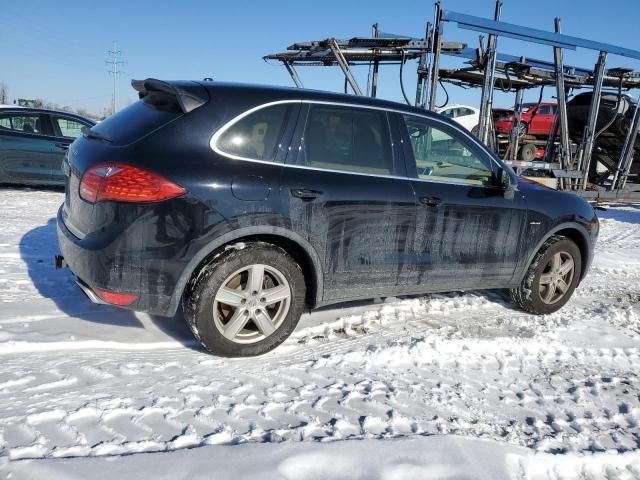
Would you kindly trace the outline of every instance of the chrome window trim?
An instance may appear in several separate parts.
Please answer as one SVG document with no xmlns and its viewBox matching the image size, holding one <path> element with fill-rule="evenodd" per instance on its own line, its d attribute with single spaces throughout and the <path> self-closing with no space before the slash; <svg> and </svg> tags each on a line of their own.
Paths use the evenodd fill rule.
<svg viewBox="0 0 640 480">
<path fill-rule="evenodd" d="M 277 165 L 284 167 L 316 171 L 347 174 L 381 178 L 385 178 L 451 185 L 467 186 L 494 189 L 500 187 L 489 185 L 476 185 L 472 183 L 431 180 L 416 177 L 374 174 L 344 170 L 338 170 L 282 163 L 245 157 L 224 152 L 217 146 L 218 138 L 236 123 L 256 111 L 276 105 L 285 104 L 318 104 L 369 109 L 414 116 L 460 130 L 461 129 L 439 119 L 417 113 L 390 108 L 368 105 L 362 105 L 345 102 L 341 102 L 307 99 L 287 99 L 269 102 L 255 106 L 231 119 L 215 132 L 210 139 L 210 147 L 216 154 L 232 159 L 262 164 Z M 487 148 L 471 135 L 468 135 L 482 149 Z M 503 168 L 492 155 L 488 156 L 499 168 Z"/>
<path fill-rule="evenodd" d="M 280 162 L 248 158 L 238 155 L 231 154 L 220 149 L 217 144 L 220 137 L 222 135 L 234 125 L 244 118 L 259 110 L 276 105 L 302 103 L 302 100 L 280 100 L 259 105 L 248 110 L 233 118 L 225 124 L 213 134 L 210 140 L 210 147 L 218 154 L 232 159 L 270 164 L 281 165 Z"/>
</svg>

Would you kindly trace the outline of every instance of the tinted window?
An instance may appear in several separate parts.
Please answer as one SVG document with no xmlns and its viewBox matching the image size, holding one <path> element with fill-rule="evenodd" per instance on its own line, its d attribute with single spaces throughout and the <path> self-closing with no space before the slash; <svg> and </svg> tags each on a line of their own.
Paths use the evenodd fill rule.
<svg viewBox="0 0 640 480">
<path fill-rule="evenodd" d="M 306 165 L 321 168 L 375 174 L 392 174 L 394 169 L 386 115 L 382 111 L 321 105 L 311 105 L 305 129 L 302 156 Z"/>
<path fill-rule="evenodd" d="M 62 136 L 72 138 L 76 138 L 80 136 L 82 132 L 81 131 L 85 125 L 75 120 L 67 118 L 59 117 L 54 117 L 54 120 L 58 126 L 60 130 Z"/>
<path fill-rule="evenodd" d="M 152 104 L 147 103 L 146 99 L 138 101 L 117 112 L 91 128 L 91 130 L 107 136 L 112 140 L 112 145 L 127 145 L 137 140 L 183 115 L 170 109 L 164 109 Z"/>
<path fill-rule="evenodd" d="M 447 181 L 477 185 L 490 185 L 492 181 L 492 174 L 490 161 L 477 156 L 460 141 L 444 131 L 434 127 L 423 118 L 405 115 L 405 121 L 411 142 L 419 178 L 428 180 L 441 181 Z"/>
<path fill-rule="evenodd" d="M 460 111 L 460 116 L 474 115 L 472 114 L 474 114 L 473 110 L 466 108 L 461 108 Z"/>
<path fill-rule="evenodd" d="M 217 147 L 223 152 L 251 159 L 271 161 L 275 158 L 277 143 L 281 135 L 289 109 L 289 105 L 277 105 L 270 107 L 264 108 L 250 114 L 234 124 L 220 136 L 217 142 Z"/>
<path fill-rule="evenodd" d="M 42 133 L 42 122 L 39 115 L 11 114 L 7 114 L 0 117 L 0 128 L 2 128 L 27 133 Z"/>
<path fill-rule="evenodd" d="M 550 115 L 552 112 L 552 110 L 550 106 L 545 106 L 540 106 L 537 111 L 538 114 L 543 115 Z"/>
<path fill-rule="evenodd" d="M 443 116 L 451 118 L 455 117 L 455 109 L 450 109 L 452 108 L 444 110 L 441 113 Z"/>
</svg>

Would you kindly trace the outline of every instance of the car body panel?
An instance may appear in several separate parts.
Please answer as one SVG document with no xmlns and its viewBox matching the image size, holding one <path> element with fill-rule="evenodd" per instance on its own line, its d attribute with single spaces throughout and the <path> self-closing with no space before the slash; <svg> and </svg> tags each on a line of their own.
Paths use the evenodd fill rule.
<svg viewBox="0 0 640 480">
<path fill-rule="evenodd" d="M 412 183 L 416 196 L 416 210 L 413 246 L 414 261 L 413 278 L 409 283 L 428 286 L 430 290 L 448 289 L 455 285 L 460 289 L 473 288 L 480 284 L 490 287 L 506 284 L 512 280 L 520 251 L 521 239 L 527 212 L 522 196 L 518 191 L 511 199 L 505 199 L 503 189 L 492 186 L 457 184 L 453 182 L 431 181 L 428 176 L 421 179 L 413 179 Z M 476 139 L 467 133 L 463 134 L 444 122 L 431 119 L 426 121 L 442 132 L 438 138 L 445 135 L 454 136 L 476 156 L 485 158 L 488 167 L 495 171 L 498 165 L 493 158 L 488 158 Z M 417 173 L 409 138 L 404 128 L 403 142 L 405 157 L 411 160 L 407 165 L 409 176 L 416 177 Z M 430 204 L 429 199 L 436 199 L 438 204 Z"/>
<path fill-rule="evenodd" d="M 295 248 L 313 294 L 307 299 L 310 307 L 370 297 L 477 288 L 505 288 L 517 285 L 528 264 L 524 260 L 548 230 L 570 221 L 580 225 L 593 221 L 593 209 L 575 195 L 566 208 L 557 199 L 568 195 L 525 183 L 457 123 L 430 112 L 386 101 L 305 90 L 216 83 L 206 84 L 210 102 L 120 146 L 105 141 L 81 137 L 69 149 L 67 197 L 58 215 L 58 235 L 62 254 L 74 274 L 88 287 L 139 293 L 141 298 L 126 308 L 173 316 L 179 306 L 184 290 L 203 265 L 226 248 L 242 248 L 242 242 L 260 240 Z M 383 111 L 388 119 L 394 166 L 394 175 L 367 174 L 308 167 L 299 157 L 308 106 L 317 103 Z M 416 180 L 414 162 L 405 145 L 398 113 L 417 115 L 439 122 L 485 156 L 496 170 L 502 169 L 515 193 L 509 199 L 502 187 L 482 188 Z M 80 178 L 90 166 L 105 162 L 130 163 L 153 171 L 186 188 L 186 194 L 171 200 L 152 204 L 132 204 L 117 202 L 88 203 L 79 196 Z M 232 155 L 216 149 L 217 133 L 233 124 L 248 111 L 276 102 L 290 104 L 292 109 L 280 132 L 273 160 L 264 161 Z M 435 225 L 445 220 L 452 223 L 443 234 L 447 239 L 463 239 L 449 249 L 431 253 Z M 428 215 L 417 197 L 434 192 L 446 200 L 444 208 Z M 310 200 L 293 194 L 297 188 L 321 192 Z M 537 237 L 530 234 L 530 211 L 540 222 Z M 489 263 L 480 267 L 474 262 L 487 258 Z M 446 258 L 454 259 L 449 266 L 440 261 Z"/>
<path fill-rule="evenodd" d="M 527 205 L 528 217 L 527 227 L 523 235 L 528 241 L 523 243 L 523 250 L 519 260 L 518 272 L 525 272 L 533 257 L 545 241 L 557 232 L 571 230 L 576 236 L 571 238 L 577 242 L 583 255 L 583 269 L 581 273 L 581 280 L 585 276 L 589 269 L 593 259 L 593 249 L 599 233 L 599 222 L 594 210 L 589 204 L 579 197 L 568 192 L 563 192 L 552 189 L 532 180 L 520 178 L 518 185 Z M 516 276 L 517 284 L 521 281 L 524 273 Z M 556 201 L 549 201 L 550 197 Z"/>
</svg>

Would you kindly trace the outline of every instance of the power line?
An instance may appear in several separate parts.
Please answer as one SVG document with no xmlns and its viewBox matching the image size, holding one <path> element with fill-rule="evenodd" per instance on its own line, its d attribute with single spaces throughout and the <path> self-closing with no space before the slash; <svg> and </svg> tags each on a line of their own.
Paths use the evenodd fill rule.
<svg viewBox="0 0 640 480">
<path fill-rule="evenodd" d="M 113 88 L 111 110 L 112 115 L 116 112 L 118 105 L 118 80 L 119 76 L 122 72 L 119 67 L 126 62 L 119 60 L 119 57 L 124 53 L 117 49 L 117 45 L 114 40 L 112 50 L 108 50 L 108 54 L 112 57 L 104 62 L 112 68 L 108 71 L 113 77 Z"/>
</svg>

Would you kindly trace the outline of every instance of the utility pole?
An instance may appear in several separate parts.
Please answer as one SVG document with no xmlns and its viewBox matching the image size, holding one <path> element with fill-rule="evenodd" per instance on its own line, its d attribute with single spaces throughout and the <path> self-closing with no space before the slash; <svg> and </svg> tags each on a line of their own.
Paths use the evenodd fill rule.
<svg viewBox="0 0 640 480">
<path fill-rule="evenodd" d="M 118 105 L 118 80 L 119 76 L 122 72 L 119 67 L 126 62 L 124 62 L 119 60 L 119 56 L 123 54 L 123 52 L 117 49 L 117 45 L 114 40 L 112 50 L 107 51 L 111 59 L 105 61 L 106 64 L 110 66 L 109 74 L 111 74 L 113 78 L 113 89 L 111 107 L 111 114 L 114 114 L 116 112 Z"/>
</svg>

